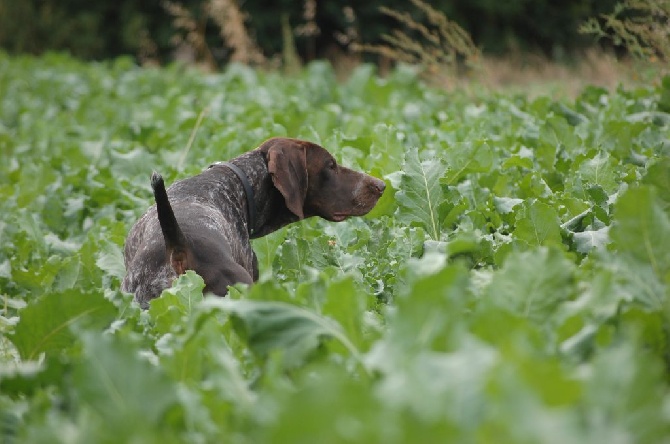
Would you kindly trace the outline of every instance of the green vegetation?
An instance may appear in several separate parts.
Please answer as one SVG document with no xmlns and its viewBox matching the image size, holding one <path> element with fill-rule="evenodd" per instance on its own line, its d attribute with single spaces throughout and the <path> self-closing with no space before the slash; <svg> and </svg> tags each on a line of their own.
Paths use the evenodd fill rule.
<svg viewBox="0 0 670 444">
<path fill-rule="evenodd" d="M 59 55 L 36 58 L 0 56 L 0 371 L 0 441 L 10 443 L 226 442 L 393 443 L 464 442 L 657 443 L 670 437 L 670 77 L 657 86 L 611 92 L 591 86 L 571 102 L 485 92 L 472 96 L 429 89 L 404 67 L 379 80 L 370 66 L 361 65 L 345 83 L 338 85 L 328 64 L 312 63 L 292 78 L 233 65 L 220 74 L 206 75 L 174 66 L 164 69 L 139 69 L 126 59 L 87 65 Z M 120 290 L 123 239 L 134 220 L 152 203 L 148 175 L 156 168 L 169 182 L 196 173 L 213 161 L 232 158 L 272 136 L 302 137 L 324 145 L 343 163 L 385 178 L 390 186 L 372 215 L 336 224 L 312 218 L 256 241 L 262 280 L 251 288 L 235 288 L 227 298 L 202 297 L 200 277 L 188 272 L 144 313 Z"/>
</svg>

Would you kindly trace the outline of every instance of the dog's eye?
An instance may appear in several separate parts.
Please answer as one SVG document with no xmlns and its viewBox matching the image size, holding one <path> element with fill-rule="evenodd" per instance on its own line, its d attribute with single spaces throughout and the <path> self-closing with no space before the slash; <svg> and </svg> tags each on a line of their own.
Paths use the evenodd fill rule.
<svg viewBox="0 0 670 444">
<path fill-rule="evenodd" d="M 337 164 L 335 160 L 334 159 L 330 159 L 328 164 L 327 167 L 332 170 L 336 170 L 337 168 Z"/>
</svg>

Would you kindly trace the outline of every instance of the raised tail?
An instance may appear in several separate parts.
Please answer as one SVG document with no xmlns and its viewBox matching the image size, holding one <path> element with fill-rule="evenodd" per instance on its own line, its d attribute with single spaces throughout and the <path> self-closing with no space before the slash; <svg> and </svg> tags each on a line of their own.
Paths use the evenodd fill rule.
<svg viewBox="0 0 670 444">
<path fill-rule="evenodd" d="M 154 171 L 151 176 L 151 184 L 157 208 L 157 215 L 165 242 L 167 255 L 175 272 L 179 275 L 184 273 L 189 268 L 188 261 L 188 250 L 186 238 L 180 228 L 177 221 L 170 203 L 162 176 Z"/>
</svg>

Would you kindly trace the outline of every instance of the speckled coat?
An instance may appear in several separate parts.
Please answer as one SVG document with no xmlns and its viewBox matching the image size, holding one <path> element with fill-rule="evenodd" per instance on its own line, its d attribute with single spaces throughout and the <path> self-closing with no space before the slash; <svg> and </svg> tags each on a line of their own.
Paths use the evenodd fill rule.
<svg viewBox="0 0 670 444">
<path fill-rule="evenodd" d="M 167 189 L 167 195 L 178 225 L 186 238 L 190 264 L 186 269 L 192 269 L 202 276 L 206 284 L 205 291 L 224 296 L 228 286 L 238 282 L 252 284 L 258 277 L 257 261 L 250 243 L 250 238 L 260 237 L 305 217 L 318 216 L 334 221 L 365 214 L 374 206 L 384 190 L 384 181 L 337 165 L 333 157 L 323 148 L 315 144 L 294 139 L 275 138 L 264 142 L 261 146 L 230 161 L 246 175 L 253 191 L 253 198 L 256 216 L 253 227 L 249 227 L 247 199 L 241 180 L 234 172 L 225 166 L 214 164 L 198 175 L 176 182 Z M 163 289 L 170 287 L 177 274 L 169 259 L 169 254 L 154 204 L 132 227 L 125 244 L 124 257 L 127 273 L 122 284 L 122 290 L 135 294 L 137 301 L 146 308 L 150 300 L 159 296 Z"/>
</svg>

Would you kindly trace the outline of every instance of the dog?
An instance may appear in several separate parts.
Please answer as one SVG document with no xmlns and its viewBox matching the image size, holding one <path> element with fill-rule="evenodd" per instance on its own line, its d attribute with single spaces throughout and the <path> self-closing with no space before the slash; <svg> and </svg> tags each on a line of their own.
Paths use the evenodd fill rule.
<svg viewBox="0 0 670 444">
<path fill-rule="evenodd" d="M 375 206 L 385 189 L 385 181 L 339 165 L 326 149 L 311 142 L 288 138 L 271 138 L 257 148 L 227 162 L 214 163 L 198 175 L 175 182 L 166 190 L 163 178 L 154 172 L 150 179 L 156 203 L 132 227 L 125 242 L 124 259 L 127 273 L 122 283 L 122 290 L 133 294 L 143 308 L 148 308 L 149 302 L 171 286 L 173 280 L 187 270 L 193 270 L 203 278 L 205 285 L 204 292 L 225 297 L 229 286 L 238 283 L 253 284 L 259 277 L 257 260 L 249 239 L 261 237 L 291 223 L 314 216 L 339 223 L 349 217 L 365 215 Z"/>
</svg>

